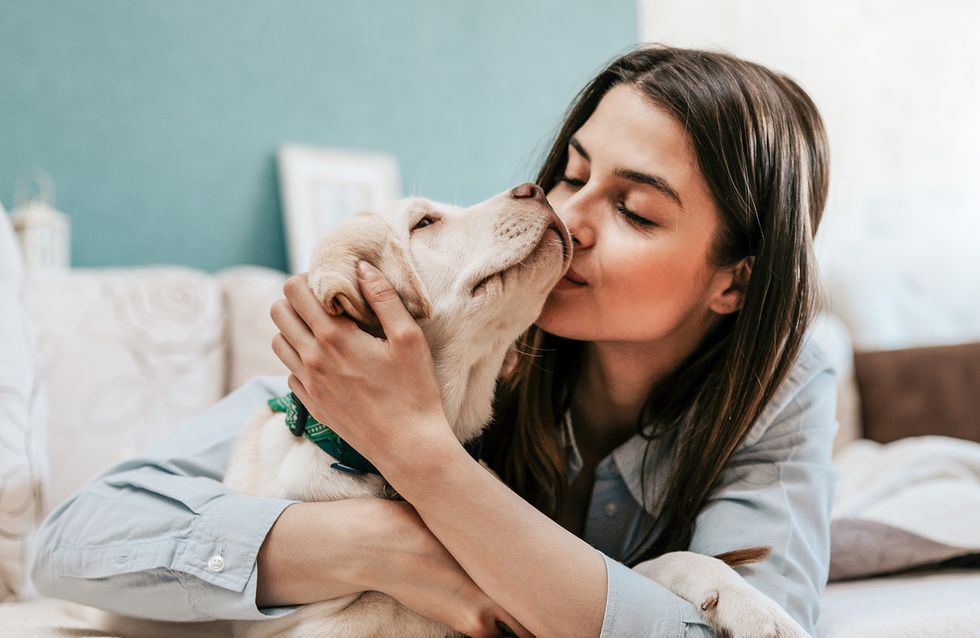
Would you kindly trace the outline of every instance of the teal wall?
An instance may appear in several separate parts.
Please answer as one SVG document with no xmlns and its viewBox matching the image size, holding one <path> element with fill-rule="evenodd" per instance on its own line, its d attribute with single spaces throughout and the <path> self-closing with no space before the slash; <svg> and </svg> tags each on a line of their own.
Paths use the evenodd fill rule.
<svg viewBox="0 0 980 638">
<path fill-rule="evenodd" d="M 58 207 L 72 216 L 74 267 L 178 263 L 213 271 L 233 264 L 257 264 L 286 270 L 286 253 L 275 166 L 276 148 L 287 142 L 392 152 L 399 160 L 404 191 L 463 204 L 472 203 L 532 177 L 571 97 L 611 57 L 635 44 L 639 31 L 636 0 L 485 0 L 244 1 L 240 0 L 0 0 L 0 200 L 11 209 L 16 178 L 34 166 L 43 166 L 55 179 Z"/>
</svg>

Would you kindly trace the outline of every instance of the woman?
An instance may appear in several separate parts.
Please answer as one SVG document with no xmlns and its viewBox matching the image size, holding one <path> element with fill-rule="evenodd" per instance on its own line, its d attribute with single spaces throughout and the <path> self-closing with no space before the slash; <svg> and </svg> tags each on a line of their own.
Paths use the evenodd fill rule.
<svg viewBox="0 0 980 638">
<path fill-rule="evenodd" d="M 430 355 L 418 327 L 377 271 L 367 267 L 360 283 L 389 340 L 378 340 L 323 312 L 300 275 L 289 280 L 271 314 L 280 330 L 272 347 L 292 373 L 285 382 L 307 407 L 377 466 L 407 502 L 361 499 L 332 503 L 302 503 L 237 496 L 218 485 L 231 439 L 257 402 L 286 388 L 256 379 L 201 417 L 208 425 L 189 426 L 144 457 L 121 465 L 51 515 L 33 577 L 43 593 L 158 618 L 257 617 L 288 613 L 291 606 L 369 589 L 386 591 L 414 610 L 474 636 L 498 635 L 498 620 L 522 635 L 565 636 L 710 635 L 693 606 L 626 568 L 678 548 L 709 554 L 764 544 L 774 549 L 770 559 L 740 572 L 813 633 L 829 560 L 829 510 L 836 477 L 831 461 L 836 380 L 826 357 L 807 334 L 817 295 L 812 243 L 827 193 L 827 150 L 822 125 L 813 103 L 794 82 L 756 65 L 715 53 L 649 46 L 621 56 L 600 73 L 577 97 L 537 179 L 576 241 L 571 276 L 554 289 L 536 323 L 518 343 L 518 364 L 502 378 L 485 456 L 507 485 L 485 472 L 458 443 L 445 420 Z M 84 528 L 79 514 L 112 517 L 123 504 L 104 498 L 122 494 L 141 513 L 127 528 L 74 541 L 104 553 L 106 562 L 88 566 L 60 540 Z M 110 570 L 107 547 L 120 538 L 144 540 L 151 549 L 134 565 Z M 149 582 L 159 592 L 181 592 L 179 603 L 149 600 Z"/>
</svg>

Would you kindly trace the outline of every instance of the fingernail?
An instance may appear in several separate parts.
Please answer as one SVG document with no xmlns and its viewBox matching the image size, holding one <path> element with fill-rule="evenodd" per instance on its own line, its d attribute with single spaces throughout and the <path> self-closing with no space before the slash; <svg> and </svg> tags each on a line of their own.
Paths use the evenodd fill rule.
<svg viewBox="0 0 980 638">
<path fill-rule="evenodd" d="M 368 278 L 373 275 L 373 271 L 369 264 L 363 260 L 359 260 L 357 267 L 358 274 L 363 278 Z"/>
</svg>

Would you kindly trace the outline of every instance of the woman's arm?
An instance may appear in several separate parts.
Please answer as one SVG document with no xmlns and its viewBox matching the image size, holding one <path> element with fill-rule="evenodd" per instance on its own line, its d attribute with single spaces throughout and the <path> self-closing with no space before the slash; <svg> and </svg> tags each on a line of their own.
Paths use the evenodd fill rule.
<svg viewBox="0 0 980 638">
<path fill-rule="evenodd" d="M 413 462 L 389 462 L 382 470 L 390 482 L 416 509 L 426 525 L 480 587 L 536 636 L 593 637 L 600 634 L 606 599 L 606 568 L 601 553 L 541 513 L 475 462 L 454 438 L 432 447 L 429 453 L 415 455 Z"/>
<path fill-rule="evenodd" d="M 425 526 L 409 503 L 375 498 L 358 498 L 325 503 L 298 503 L 287 507 L 268 534 L 258 556 L 259 581 L 257 599 L 260 605 L 289 605 L 319 601 L 370 590 L 386 593 L 422 616 L 436 620 L 461 633 L 478 638 L 501 634 L 495 622 L 500 619 L 522 638 L 530 635 L 517 621 L 480 590 L 449 553 Z"/>
<path fill-rule="evenodd" d="M 416 612 L 474 636 L 496 635 L 494 619 L 503 618 L 520 633 L 520 626 L 478 588 L 405 503 L 366 498 L 322 503 L 308 503 L 239 494 L 220 483 L 234 440 L 257 407 L 288 390 L 283 377 L 256 377 L 144 454 L 115 465 L 50 513 L 41 528 L 31 576 L 40 593 L 131 616 L 174 621 L 196 621 L 222 618 L 261 619 L 290 613 L 299 604 L 327 600 L 372 589 L 389 593 Z"/>
<path fill-rule="evenodd" d="M 241 495 L 221 484 L 221 479 L 234 439 L 258 405 L 285 389 L 283 377 L 260 377 L 250 381 L 145 453 L 110 468 L 50 513 L 40 528 L 32 571 L 35 587 L 43 594 L 130 615 L 165 620 L 205 620 L 213 618 L 259 619 L 289 613 L 290 609 L 257 609 L 255 598 L 257 581 L 256 556 L 268 530 L 292 500 Z"/>
<path fill-rule="evenodd" d="M 831 506 L 839 475 L 832 461 L 832 444 L 838 428 L 835 415 L 838 378 L 827 355 L 813 340 L 809 340 L 788 382 L 784 383 L 740 448 L 736 451 L 718 486 L 698 516 L 689 550 L 708 555 L 751 546 L 768 545 L 773 551 L 765 561 L 737 568 L 745 580 L 780 606 L 810 634 L 814 635 L 829 571 Z M 701 623 L 694 606 L 684 603 L 684 618 L 690 622 Z"/>
</svg>

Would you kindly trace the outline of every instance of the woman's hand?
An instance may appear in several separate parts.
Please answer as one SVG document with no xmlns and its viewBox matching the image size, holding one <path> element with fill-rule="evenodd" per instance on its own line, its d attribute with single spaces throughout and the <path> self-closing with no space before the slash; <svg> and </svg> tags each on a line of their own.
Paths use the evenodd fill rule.
<svg viewBox="0 0 980 638">
<path fill-rule="evenodd" d="M 376 498 L 354 498 L 328 502 L 300 502 L 286 507 L 271 529 L 259 551 L 256 604 L 261 607 L 314 603 L 371 590 L 388 594 L 416 613 L 473 637 L 509 635 L 496 626 L 498 620 L 521 636 L 530 635 L 505 611 L 484 594 L 429 530 L 409 503 Z"/>
<path fill-rule="evenodd" d="M 419 615 L 438 621 L 457 631 L 474 638 L 508 636 L 532 637 L 530 633 L 480 589 L 427 527 L 411 505 L 403 501 L 384 501 L 379 499 L 379 506 L 387 510 L 382 518 L 388 522 L 388 528 L 377 540 L 379 544 L 372 554 L 374 560 L 365 573 L 365 584 L 372 589 L 388 594 Z"/>
<path fill-rule="evenodd" d="M 446 420 L 432 356 L 420 327 L 405 308 L 391 284 L 371 265 L 361 262 L 367 269 L 358 279 L 362 294 L 380 320 L 386 339 L 379 339 L 361 330 L 350 318 L 329 315 L 309 287 L 306 273 L 289 277 L 284 286 L 285 300 L 278 300 L 269 313 L 280 331 L 273 339 L 273 351 L 291 372 L 287 384 L 315 418 L 326 424 L 383 472 L 386 465 L 397 462 L 400 450 L 413 449 L 419 455 L 419 447 L 456 442 Z"/>
</svg>

